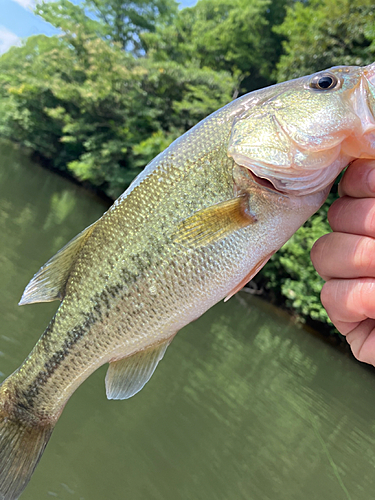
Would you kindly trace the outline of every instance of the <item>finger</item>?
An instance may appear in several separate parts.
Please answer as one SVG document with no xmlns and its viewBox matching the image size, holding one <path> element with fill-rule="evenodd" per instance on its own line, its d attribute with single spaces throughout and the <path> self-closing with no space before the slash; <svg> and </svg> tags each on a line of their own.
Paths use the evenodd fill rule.
<svg viewBox="0 0 375 500">
<path fill-rule="evenodd" d="M 323 263 L 329 253 L 327 249 L 329 245 L 329 241 L 327 241 L 328 238 L 332 233 L 325 235 L 318 239 L 313 245 L 310 253 L 310 257 L 313 265 L 318 274 L 320 275 L 323 280 L 328 281 L 331 277 L 330 275 L 323 272 Z"/>
<path fill-rule="evenodd" d="M 346 336 L 352 331 L 359 325 L 364 322 L 363 321 L 351 322 L 335 321 L 333 323 L 336 328 L 342 335 Z"/>
<path fill-rule="evenodd" d="M 351 347 L 354 356 L 360 361 L 375 365 L 375 319 L 367 319 L 358 325 L 350 332 L 346 336 L 346 338 Z"/>
<path fill-rule="evenodd" d="M 341 322 L 348 323 L 353 323 L 362 321 L 368 318 L 375 318 L 375 278 L 360 278 L 358 279 L 331 279 L 324 284 L 321 294 L 321 301 L 332 321 L 335 325 Z"/>
<path fill-rule="evenodd" d="M 360 199 L 350 198 L 346 196 L 335 201 L 328 210 L 328 220 L 333 231 L 356 234 L 361 235 L 375 237 L 375 198 L 368 198 Z"/>
<path fill-rule="evenodd" d="M 339 196 L 348 196 L 356 198 L 360 198 L 375 197 L 375 160 L 361 159 L 355 161 L 351 164 L 350 164 L 343 177 L 339 185 Z"/>
<path fill-rule="evenodd" d="M 311 251 L 311 258 L 314 266 L 321 277 L 326 280 L 332 278 L 348 278 L 375 277 L 375 239 L 369 237 L 337 232 L 333 232 L 322 237 L 316 241 Z"/>
</svg>

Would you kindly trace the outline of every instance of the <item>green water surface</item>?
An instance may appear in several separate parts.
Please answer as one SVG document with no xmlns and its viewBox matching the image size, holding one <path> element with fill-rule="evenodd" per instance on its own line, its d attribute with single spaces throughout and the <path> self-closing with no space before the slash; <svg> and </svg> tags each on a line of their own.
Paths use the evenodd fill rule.
<svg viewBox="0 0 375 500">
<path fill-rule="evenodd" d="M 225 303 L 220 303 L 177 335 L 151 380 L 139 394 L 127 401 L 106 401 L 104 385 L 106 367 L 101 368 L 82 385 L 67 405 L 35 474 L 21 498 L 25 500 L 273 500 L 368 500 L 375 498 L 375 372 L 349 358 L 293 324 L 287 316 L 258 299 L 242 293 Z M 0 381 L 18 367 L 40 336 L 57 307 L 56 303 L 17 307 L 25 285 L 42 264 L 72 237 L 99 217 L 107 207 L 102 202 L 78 187 L 33 163 L 12 145 L 2 143 L 0 150 Z"/>
</svg>

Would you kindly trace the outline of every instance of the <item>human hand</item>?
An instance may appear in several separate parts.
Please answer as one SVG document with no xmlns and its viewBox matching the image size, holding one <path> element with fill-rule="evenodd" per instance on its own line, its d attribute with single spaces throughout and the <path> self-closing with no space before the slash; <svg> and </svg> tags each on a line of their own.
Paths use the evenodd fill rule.
<svg viewBox="0 0 375 500">
<path fill-rule="evenodd" d="M 375 365 L 375 161 L 365 160 L 356 160 L 347 169 L 339 186 L 340 199 L 334 202 L 328 212 L 328 219 L 333 232 L 320 238 L 314 245 L 311 252 L 311 259 L 316 270 L 325 281 L 321 294 L 322 303 L 335 326 L 346 337 L 354 355 L 358 360 Z"/>
</svg>

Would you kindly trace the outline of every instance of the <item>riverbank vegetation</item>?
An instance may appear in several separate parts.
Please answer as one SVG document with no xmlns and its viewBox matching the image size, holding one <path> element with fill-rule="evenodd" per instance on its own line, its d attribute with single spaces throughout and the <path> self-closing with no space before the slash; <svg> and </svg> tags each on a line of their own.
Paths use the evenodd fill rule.
<svg viewBox="0 0 375 500">
<path fill-rule="evenodd" d="M 61 31 L 54 38 L 40 35 L 27 38 L 21 47 L 13 47 L 0 57 L 0 135 L 21 143 L 49 161 L 51 166 L 81 181 L 89 183 L 114 200 L 148 162 L 175 139 L 203 118 L 239 95 L 278 82 L 339 64 L 365 65 L 375 61 L 375 12 L 373 0 L 313 0 L 300 2 L 292 0 L 199 0 L 193 8 L 179 9 L 175 0 L 87 0 L 78 4 L 60 0 L 37 4 L 36 13 Z M 329 230 L 326 218 L 328 203 L 311 218 L 267 265 L 255 281 L 279 303 L 284 303 L 303 320 L 310 319 L 327 323 L 328 318 L 320 303 L 319 295 L 322 283 L 310 263 L 309 251 L 314 241 Z"/>
</svg>

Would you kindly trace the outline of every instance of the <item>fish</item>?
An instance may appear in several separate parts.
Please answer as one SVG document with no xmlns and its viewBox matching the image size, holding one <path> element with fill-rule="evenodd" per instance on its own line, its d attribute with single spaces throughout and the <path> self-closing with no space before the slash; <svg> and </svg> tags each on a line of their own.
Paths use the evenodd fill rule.
<svg viewBox="0 0 375 500">
<path fill-rule="evenodd" d="M 127 399 L 138 393 L 151 377 L 177 332 L 222 299 L 228 300 L 256 274 L 268 260 L 324 202 L 337 175 L 355 158 L 375 158 L 375 63 L 364 67 L 336 67 L 246 94 L 213 113 L 175 141 L 152 161 L 101 218 L 70 241 L 34 275 L 21 297 L 20 305 L 59 300 L 60 304 L 55 315 L 28 357 L 0 386 L 0 500 L 16 500 L 24 490 L 44 450 L 67 401 L 80 384 L 101 365 L 109 363 L 105 380 L 107 399 Z"/>
</svg>

